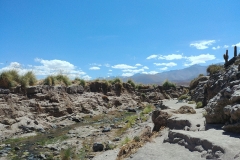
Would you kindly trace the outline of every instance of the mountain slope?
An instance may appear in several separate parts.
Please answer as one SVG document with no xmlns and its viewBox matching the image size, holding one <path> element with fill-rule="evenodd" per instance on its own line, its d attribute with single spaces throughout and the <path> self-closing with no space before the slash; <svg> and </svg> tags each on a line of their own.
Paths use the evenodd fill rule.
<svg viewBox="0 0 240 160">
<path fill-rule="evenodd" d="M 131 79 L 137 83 L 150 84 L 161 84 L 166 80 L 179 84 L 188 84 L 192 79 L 196 78 L 199 74 L 203 74 L 206 75 L 206 70 L 208 66 L 194 65 L 183 69 L 177 70 L 173 70 L 155 74 L 154 75 L 146 74 L 136 74 L 130 77 L 127 77 L 123 78 L 124 81 L 128 79 Z"/>
</svg>

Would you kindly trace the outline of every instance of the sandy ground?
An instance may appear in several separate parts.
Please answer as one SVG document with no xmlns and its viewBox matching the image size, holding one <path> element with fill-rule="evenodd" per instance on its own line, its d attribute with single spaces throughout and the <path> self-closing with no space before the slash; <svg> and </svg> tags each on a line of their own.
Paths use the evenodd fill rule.
<svg viewBox="0 0 240 160">
<path fill-rule="evenodd" d="M 219 128 L 215 127 L 211 127 L 205 131 L 205 118 L 203 117 L 204 109 L 196 109 L 197 114 L 176 114 L 171 118 L 180 119 L 185 119 L 191 122 L 192 126 L 190 127 L 194 130 L 195 125 L 200 125 L 201 130 L 199 131 L 172 130 L 172 131 L 182 133 L 191 137 L 195 137 L 201 139 L 205 139 L 209 141 L 215 145 L 220 146 L 224 148 L 225 154 L 220 158 L 225 160 L 234 159 L 240 159 L 240 136 L 232 134 L 230 135 L 225 133 Z M 161 137 L 157 137 L 151 142 L 147 143 L 134 154 L 130 156 L 127 160 L 152 160 L 156 159 L 167 160 L 193 160 L 207 159 L 205 158 L 201 158 L 202 153 L 196 151 L 192 152 L 187 149 L 183 146 L 177 144 L 163 143 L 164 139 L 168 138 L 168 129 L 166 129 L 161 132 L 162 136 Z M 115 160 L 117 156 L 119 149 L 114 149 L 116 150 L 111 150 L 103 153 L 95 157 L 94 156 L 94 160 Z M 191 106 L 195 108 L 195 104 L 177 103 L 177 100 L 163 100 L 163 104 L 175 110 L 179 108 L 184 105 Z M 153 128 L 153 123 L 149 120 L 147 125 Z M 238 154 L 239 152 L 239 158 Z"/>
</svg>

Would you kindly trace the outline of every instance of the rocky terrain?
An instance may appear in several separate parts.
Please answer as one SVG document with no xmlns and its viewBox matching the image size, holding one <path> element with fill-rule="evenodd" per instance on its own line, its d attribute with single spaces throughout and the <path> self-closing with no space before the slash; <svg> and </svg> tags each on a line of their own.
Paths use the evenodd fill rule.
<svg viewBox="0 0 240 160">
<path fill-rule="evenodd" d="M 179 87 L 175 89 L 164 89 L 160 86 L 143 86 L 136 89 L 127 83 L 106 86 L 106 83 L 97 81 L 91 83 L 85 87 L 78 85 L 73 85 L 66 87 L 62 85 L 55 86 L 41 85 L 29 87 L 23 90 L 20 86 L 13 89 L 0 89 L 0 157 L 11 159 L 46 159 L 53 159 L 60 158 L 70 150 L 69 148 L 75 148 L 70 152 L 76 156 L 82 156 L 86 158 L 91 158 L 96 154 L 90 154 L 90 150 L 99 151 L 107 149 L 107 147 L 112 148 L 120 144 L 125 135 L 131 128 L 131 126 L 143 123 L 149 118 L 148 114 L 140 116 L 140 112 L 149 104 L 153 104 L 158 105 L 162 99 L 176 98 L 185 92 L 184 87 Z M 125 121 L 131 121 L 133 118 L 133 122 L 128 123 Z M 142 129 L 139 127 L 138 132 Z"/>
<path fill-rule="evenodd" d="M 225 67 L 220 66 L 207 76 L 201 75 L 193 80 L 188 88 L 183 86 L 174 88 L 163 86 L 150 86 L 152 85 L 134 87 L 128 83 L 117 83 L 110 85 L 103 81 L 98 81 L 90 82 L 85 87 L 74 84 L 67 87 L 63 85 L 58 85 L 54 86 L 44 85 L 33 86 L 25 88 L 18 87 L 11 89 L 0 89 L 0 159 L 27 159 L 31 160 L 40 159 L 92 159 L 96 160 L 109 159 L 156 159 L 160 157 L 164 159 L 240 159 L 239 145 L 240 119 L 240 82 L 239 78 L 240 72 L 240 57 L 236 56 L 232 60 L 226 61 Z M 201 102 L 200 107 L 197 102 Z"/>
</svg>

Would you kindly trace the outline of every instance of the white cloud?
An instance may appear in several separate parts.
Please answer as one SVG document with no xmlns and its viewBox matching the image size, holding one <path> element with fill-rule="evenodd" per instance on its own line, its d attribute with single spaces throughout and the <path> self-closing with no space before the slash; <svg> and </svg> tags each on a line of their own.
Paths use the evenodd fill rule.
<svg viewBox="0 0 240 160">
<path fill-rule="evenodd" d="M 199 41 L 193 42 L 189 45 L 192 47 L 196 47 L 198 49 L 207 49 L 208 47 L 209 46 L 216 42 L 215 40 L 202 40 L 204 41 Z"/>
<path fill-rule="evenodd" d="M 229 46 L 227 45 L 225 45 L 222 47 L 227 49 Z"/>
<path fill-rule="evenodd" d="M 111 68 L 110 70 L 109 68 L 109 72 L 112 72 Z"/>
<path fill-rule="evenodd" d="M 105 66 L 106 67 L 110 67 L 110 64 L 106 63 Z"/>
<path fill-rule="evenodd" d="M 160 59 L 164 59 L 169 60 L 180 59 L 184 58 L 182 54 L 169 54 L 171 55 L 167 55 L 165 56 L 161 55 L 157 58 Z"/>
<path fill-rule="evenodd" d="M 159 72 L 155 71 L 151 71 L 147 72 L 141 72 L 144 74 L 157 74 Z"/>
<path fill-rule="evenodd" d="M 150 55 L 150 56 L 145 59 L 154 59 L 158 57 L 158 55 Z"/>
<path fill-rule="evenodd" d="M 240 47 L 240 42 L 236 44 L 235 44 L 232 45 L 233 48 L 235 46 Z"/>
<path fill-rule="evenodd" d="M 124 64 L 120 64 L 112 66 L 112 68 L 119 69 L 133 69 L 137 68 L 137 67 Z"/>
<path fill-rule="evenodd" d="M 124 76 L 128 77 L 134 75 L 134 73 L 123 73 L 122 76 Z"/>
<path fill-rule="evenodd" d="M 213 50 L 216 50 L 222 48 L 219 46 L 215 47 L 212 47 Z"/>
<path fill-rule="evenodd" d="M 99 67 L 93 66 L 95 67 L 90 67 L 89 70 L 100 70 L 100 67 Z"/>
<path fill-rule="evenodd" d="M 90 80 L 92 78 L 90 76 L 86 75 L 85 75 L 81 77 L 82 79 L 86 80 Z"/>
<path fill-rule="evenodd" d="M 139 64 L 137 64 L 134 66 L 138 66 L 136 67 L 142 66 L 142 65 L 138 63 Z"/>
<path fill-rule="evenodd" d="M 95 63 L 94 63 L 89 64 L 92 66 L 99 66 L 99 67 L 103 65 Z"/>
<path fill-rule="evenodd" d="M 168 67 L 162 67 L 164 68 L 160 68 L 160 70 L 164 70 L 163 71 L 168 69 Z"/>
<path fill-rule="evenodd" d="M 90 79 L 91 77 L 89 76 L 84 72 L 83 71 L 72 64 L 66 61 L 60 60 L 45 60 L 37 58 L 36 57 L 35 61 L 40 63 L 41 65 L 32 66 L 34 65 L 28 65 L 24 66 L 17 62 L 11 62 L 10 65 L 0 69 L 0 72 L 3 71 L 14 69 L 16 69 L 17 70 L 19 74 L 23 74 L 29 71 L 33 71 L 36 75 L 37 76 L 45 76 L 43 77 L 50 75 L 63 74 L 68 76 L 71 78 L 79 77 L 85 79 Z"/>
<path fill-rule="evenodd" d="M 145 66 L 143 67 L 141 68 L 143 69 L 150 69 L 146 66 Z"/>
<path fill-rule="evenodd" d="M 165 66 L 170 67 L 177 66 L 177 64 L 173 62 L 168 62 L 170 63 L 154 63 L 154 65 L 159 66 Z"/>
<path fill-rule="evenodd" d="M 190 66 L 196 64 L 202 63 L 206 63 L 206 61 L 214 60 L 216 57 L 214 55 L 206 54 L 200 54 L 202 55 L 194 56 L 186 57 L 187 61 L 191 62 L 187 64 L 186 62 L 184 65 L 185 66 Z"/>
</svg>

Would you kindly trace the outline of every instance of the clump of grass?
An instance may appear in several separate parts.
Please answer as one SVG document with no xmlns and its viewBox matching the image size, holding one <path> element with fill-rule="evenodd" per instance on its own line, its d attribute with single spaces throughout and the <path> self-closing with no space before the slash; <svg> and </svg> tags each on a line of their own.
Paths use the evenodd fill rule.
<svg viewBox="0 0 240 160">
<path fill-rule="evenodd" d="M 133 81 L 133 80 L 130 79 L 126 82 L 129 83 L 134 89 L 136 85 L 135 84 Z"/>
<path fill-rule="evenodd" d="M 214 74 L 224 70 L 224 67 L 221 65 L 209 65 L 207 69 L 208 76 L 209 74 L 210 76 Z"/>
<path fill-rule="evenodd" d="M 84 87 L 86 86 L 86 81 L 84 79 L 76 78 L 75 77 L 74 82 L 79 84 L 80 85 Z"/>
<path fill-rule="evenodd" d="M 184 95 L 182 95 L 177 99 L 180 100 L 186 99 L 187 101 L 188 97 L 185 93 Z"/>
<path fill-rule="evenodd" d="M 127 128 L 129 128 L 133 126 L 136 122 L 137 117 L 138 119 L 137 115 L 133 115 L 126 118 L 127 125 L 126 123 Z"/>
<path fill-rule="evenodd" d="M 114 84 L 118 83 L 122 83 L 121 79 L 119 78 L 115 78 L 112 83 Z"/>
<path fill-rule="evenodd" d="M 22 87 L 26 88 L 28 86 L 32 86 L 36 84 L 37 82 L 37 80 L 35 74 L 31 71 L 28 72 L 22 76 L 20 78 L 20 83 Z"/>
<path fill-rule="evenodd" d="M 176 85 L 173 83 L 167 80 L 162 84 L 164 85 L 162 85 L 164 89 L 176 88 Z"/>
<path fill-rule="evenodd" d="M 203 107 L 202 102 L 198 102 L 197 101 L 196 108 L 202 108 Z"/>
<path fill-rule="evenodd" d="M 55 76 L 51 75 L 45 78 L 44 80 L 44 84 L 47 85 L 51 85 L 51 86 L 59 84 L 66 84 L 64 85 L 69 86 L 71 83 L 70 79 L 65 75 L 59 74 Z"/>
<path fill-rule="evenodd" d="M 149 105 L 148 105 L 143 109 L 142 113 L 145 114 L 149 114 L 151 111 L 152 113 L 152 111 L 154 107 L 155 106 Z"/>
<path fill-rule="evenodd" d="M 30 71 L 25 74 L 21 76 L 20 76 L 16 70 L 8 70 L 10 71 L 5 71 L 0 74 L 0 87 L 2 88 L 9 89 L 18 85 L 20 85 L 24 88 L 28 86 L 32 86 L 32 85 L 36 84 L 37 80 L 36 77 L 32 71 Z"/>
<path fill-rule="evenodd" d="M 195 104 L 197 102 L 193 101 L 188 101 L 188 104 Z"/>
<path fill-rule="evenodd" d="M 73 155 L 74 154 L 71 148 L 67 148 L 67 149 L 62 151 L 61 156 L 62 154 L 61 158 L 62 156 L 62 160 L 70 160 L 71 159 L 71 155 Z"/>
<path fill-rule="evenodd" d="M 134 136 L 133 140 L 136 142 L 140 142 L 140 137 L 138 136 Z"/>
<path fill-rule="evenodd" d="M 60 141 L 60 142 L 65 140 L 69 138 L 67 137 L 69 136 L 64 135 L 60 136 L 50 139 L 43 139 L 37 143 L 43 146 L 48 144 L 52 144 L 58 142 L 56 141 Z"/>
<path fill-rule="evenodd" d="M 126 144 L 132 140 L 127 136 L 127 138 L 126 136 L 122 142 L 121 141 L 121 146 L 125 145 Z"/>
</svg>

